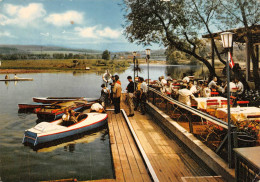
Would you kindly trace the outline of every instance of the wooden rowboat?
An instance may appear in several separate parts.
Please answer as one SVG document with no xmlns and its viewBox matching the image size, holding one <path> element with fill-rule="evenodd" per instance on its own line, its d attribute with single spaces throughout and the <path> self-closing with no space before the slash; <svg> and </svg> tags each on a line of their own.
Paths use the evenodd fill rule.
<svg viewBox="0 0 260 182">
<path fill-rule="evenodd" d="M 62 102 L 72 101 L 79 100 L 90 101 L 88 102 L 96 101 L 99 99 L 97 98 L 93 98 L 77 97 L 33 97 L 33 101 L 35 102 L 42 103 L 47 103 Z"/>
<path fill-rule="evenodd" d="M 63 126 L 62 123 L 62 119 L 56 120 L 52 122 L 42 122 L 36 125 L 36 126 L 25 131 L 24 137 L 22 143 L 29 143 L 34 145 L 35 146 L 38 144 L 48 142 L 59 139 L 77 134 L 95 129 L 102 126 L 107 123 L 107 114 L 105 113 L 89 113 L 87 114 L 82 114 L 79 118 L 79 122 L 76 123 L 70 126 Z"/>
<path fill-rule="evenodd" d="M 0 81 L 33 81 L 33 78 L 18 78 L 16 79 L 1 79 Z"/>
<path fill-rule="evenodd" d="M 76 101 L 72 101 L 59 103 L 54 105 L 51 105 L 49 108 L 48 106 L 40 108 L 36 108 L 34 112 L 36 113 L 38 118 L 44 120 L 53 120 L 61 118 L 65 111 L 65 109 L 71 110 L 78 111 L 86 107 L 90 107 L 93 103 L 93 102 L 86 103 L 88 102 L 82 100 L 78 100 Z M 54 106 L 56 107 L 53 107 Z"/>
<path fill-rule="evenodd" d="M 29 109 L 40 108 L 50 106 L 53 104 L 49 104 L 37 103 L 33 103 L 31 104 L 18 104 L 18 108 L 21 109 Z"/>
</svg>

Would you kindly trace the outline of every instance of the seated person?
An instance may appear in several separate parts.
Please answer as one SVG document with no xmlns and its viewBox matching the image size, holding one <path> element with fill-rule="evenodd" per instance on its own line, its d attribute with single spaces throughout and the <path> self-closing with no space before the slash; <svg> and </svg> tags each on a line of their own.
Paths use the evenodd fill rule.
<svg viewBox="0 0 260 182">
<path fill-rule="evenodd" d="M 65 112 L 62 117 L 62 125 L 67 126 L 69 126 L 73 124 L 78 122 L 78 118 L 80 115 L 81 114 L 77 113 L 73 110 L 69 111 L 70 110 L 66 108 L 65 111 Z"/>
<path fill-rule="evenodd" d="M 189 88 L 192 93 L 192 94 L 197 95 L 199 91 L 197 89 L 196 85 L 194 85 L 194 81 L 190 81 L 189 84 Z"/>
<path fill-rule="evenodd" d="M 217 85 L 217 77 L 214 77 L 212 81 L 208 84 L 208 86 L 213 92 L 214 90 L 214 89 L 219 92 L 223 93 L 224 92 L 222 87 L 219 85 Z"/>
<path fill-rule="evenodd" d="M 17 77 L 16 73 L 14 76 L 14 79 L 19 79 L 19 77 Z"/>
<path fill-rule="evenodd" d="M 62 125 L 65 126 L 69 126 L 70 124 L 70 116 L 69 109 L 66 108 L 64 114 L 62 116 Z"/>
<path fill-rule="evenodd" d="M 5 75 L 5 79 L 9 79 L 8 75 Z"/>
<path fill-rule="evenodd" d="M 90 112 L 94 112 L 105 113 L 105 111 L 102 105 L 98 103 L 94 103 L 94 105 L 93 103 L 90 109 Z"/>
<path fill-rule="evenodd" d="M 243 86 L 242 82 L 240 82 L 238 78 L 234 78 L 236 79 L 234 81 L 237 89 L 237 93 L 238 95 L 242 95 L 244 91 L 244 84 Z"/>
<path fill-rule="evenodd" d="M 187 85 L 185 84 L 184 84 L 180 86 L 180 90 L 178 92 L 179 96 L 178 101 L 185 104 L 189 106 L 191 106 L 191 99 L 195 100 L 195 97 L 190 90 L 187 89 Z"/>
<path fill-rule="evenodd" d="M 206 83 L 202 84 L 202 86 L 200 92 L 200 96 L 203 97 L 210 97 L 211 95 L 211 91 L 207 85 L 207 83 Z"/>
<path fill-rule="evenodd" d="M 187 77 L 186 73 L 183 73 L 183 77 L 182 82 L 188 84 L 190 80 L 188 76 Z"/>
<path fill-rule="evenodd" d="M 171 96 L 171 95 L 173 91 L 173 89 L 170 81 L 168 80 L 166 85 L 160 89 L 162 93 L 166 95 Z"/>
<path fill-rule="evenodd" d="M 66 107 L 64 114 L 62 116 L 62 120 L 65 121 L 69 121 L 70 117 L 70 114 L 68 109 Z"/>
<path fill-rule="evenodd" d="M 77 113 L 73 110 L 71 110 L 70 113 L 70 117 L 69 121 L 73 121 L 71 122 L 76 123 L 78 122 L 78 118 L 80 115 L 80 113 Z M 76 117 L 76 115 L 77 115 L 77 116 Z"/>
</svg>

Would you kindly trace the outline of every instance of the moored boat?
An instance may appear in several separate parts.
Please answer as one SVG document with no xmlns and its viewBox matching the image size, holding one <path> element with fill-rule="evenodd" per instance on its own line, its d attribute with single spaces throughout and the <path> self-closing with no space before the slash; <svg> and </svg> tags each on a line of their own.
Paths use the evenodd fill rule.
<svg viewBox="0 0 260 182">
<path fill-rule="evenodd" d="M 79 122 L 69 126 L 63 126 L 62 123 L 62 119 L 59 119 L 52 122 L 42 122 L 38 124 L 34 127 L 27 130 L 25 130 L 24 137 L 22 143 L 29 143 L 34 145 L 35 146 L 40 143 L 44 143 L 63 138 L 77 134 L 95 129 L 102 126 L 107 123 L 107 114 L 105 113 L 89 113 L 87 114 L 83 114 L 78 118 Z"/>
<path fill-rule="evenodd" d="M 29 109 L 40 108 L 48 106 L 51 106 L 51 104 L 36 103 L 31 103 L 33 104 L 18 104 L 18 108 L 21 109 Z"/>
<path fill-rule="evenodd" d="M 40 108 L 36 108 L 34 112 L 36 113 L 38 118 L 40 119 L 49 120 L 53 120 L 61 118 L 65 111 L 65 109 L 71 110 L 78 111 L 86 107 L 90 107 L 93 103 L 94 102 L 89 102 L 82 100 L 75 100 L 77 101 L 72 101 L 59 103 L 54 105 L 51 105 L 49 108 L 48 106 Z M 54 106 L 56 107 L 53 107 Z"/>
<path fill-rule="evenodd" d="M 97 101 L 99 99 L 97 98 L 93 98 L 77 97 L 33 97 L 33 101 L 35 102 L 42 103 L 49 103 L 60 102 L 64 102 L 78 100 L 83 100 L 91 102 L 93 101 Z"/>
<path fill-rule="evenodd" d="M 33 78 L 15 78 L 17 79 L 11 78 L 13 79 L 0 79 L 0 81 L 33 81 Z"/>
</svg>

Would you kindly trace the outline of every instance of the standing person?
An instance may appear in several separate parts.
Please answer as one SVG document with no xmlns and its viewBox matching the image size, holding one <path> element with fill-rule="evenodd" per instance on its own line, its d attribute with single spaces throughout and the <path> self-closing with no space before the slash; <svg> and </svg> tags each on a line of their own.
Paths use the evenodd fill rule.
<svg viewBox="0 0 260 182">
<path fill-rule="evenodd" d="M 110 92 L 109 89 L 104 85 L 106 84 L 102 84 L 101 87 L 102 87 L 100 100 L 101 102 L 101 104 L 104 108 L 105 110 L 107 105 L 108 105 L 110 96 Z"/>
<path fill-rule="evenodd" d="M 117 75 L 115 75 L 115 83 L 113 89 L 113 99 L 115 111 L 115 115 L 116 114 L 120 113 L 120 100 L 122 88 L 121 87 L 121 83 L 119 79 L 119 76 Z"/>
<path fill-rule="evenodd" d="M 128 117 L 130 117 L 134 116 L 134 104 L 133 100 L 134 94 L 134 83 L 131 76 L 128 76 L 127 78 L 129 82 L 129 84 L 128 84 L 126 89 L 127 91 L 127 100 L 129 108 L 129 113 Z"/>
<path fill-rule="evenodd" d="M 144 78 L 142 77 L 139 78 L 141 84 L 140 88 L 141 92 L 140 98 L 141 102 L 140 106 L 141 108 L 141 114 L 144 115 L 145 113 L 145 105 L 147 97 L 147 93 L 148 89 L 146 82 L 144 82 Z"/>
<path fill-rule="evenodd" d="M 112 105 L 113 103 L 113 89 L 115 82 L 115 76 L 113 75 L 112 74 L 111 81 L 112 79 L 111 83 L 108 84 L 111 86 L 110 91 L 110 98 Z"/>
</svg>

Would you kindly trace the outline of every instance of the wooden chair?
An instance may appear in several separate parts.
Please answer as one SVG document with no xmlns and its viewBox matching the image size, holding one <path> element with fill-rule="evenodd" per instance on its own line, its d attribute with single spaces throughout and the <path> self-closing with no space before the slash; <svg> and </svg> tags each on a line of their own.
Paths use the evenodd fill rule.
<svg viewBox="0 0 260 182">
<path fill-rule="evenodd" d="M 208 100 L 206 103 L 207 106 L 206 111 L 208 113 L 213 116 L 215 116 L 215 114 L 216 110 L 219 105 L 218 101 L 216 100 Z"/>
<path fill-rule="evenodd" d="M 221 108 L 226 108 L 228 103 L 227 100 L 221 100 Z M 233 103 L 230 99 L 230 105 L 232 108 L 233 104 Z"/>
</svg>

